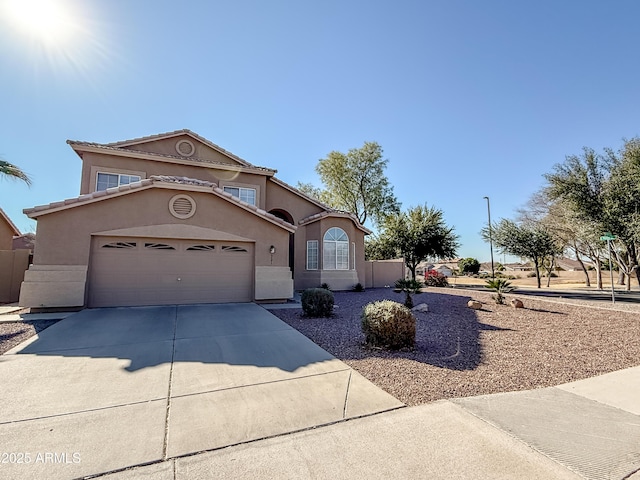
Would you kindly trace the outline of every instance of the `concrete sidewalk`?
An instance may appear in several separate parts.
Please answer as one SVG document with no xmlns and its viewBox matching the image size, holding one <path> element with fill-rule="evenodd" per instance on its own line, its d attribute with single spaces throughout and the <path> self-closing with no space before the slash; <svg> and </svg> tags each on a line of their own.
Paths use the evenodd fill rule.
<svg viewBox="0 0 640 480">
<path fill-rule="evenodd" d="M 402 407 L 402 403 L 390 396 L 266 310 L 254 304 L 207 305 L 125 308 L 85 310 L 67 317 L 0 358 L 0 405 L 0 454 L 10 455 L 0 466 L 0 478 L 33 478 L 62 479 L 96 475 L 137 465 L 152 464 L 174 458 L 290 433 Z"/>
<path fill-rule="evenodd" d="M 175 459 L 102 477 L 111 480 L 151 478 L 164 480 L 226 478 L 268 479 L 417 479 L 568 479 L 640 479 L 640 416 L 638 411 L 640 394 L 640 366 L 602 376 L 552 388 L 445 401 L 383 413 L 306 431 Z"/>
</svg>

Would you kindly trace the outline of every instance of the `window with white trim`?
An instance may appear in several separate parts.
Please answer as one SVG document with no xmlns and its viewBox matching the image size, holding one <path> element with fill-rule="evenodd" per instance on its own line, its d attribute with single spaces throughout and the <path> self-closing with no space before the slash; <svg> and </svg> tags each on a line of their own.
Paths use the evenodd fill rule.
<svg viewBox="0 0 640 480">
<path fill-rule="evenodd" d="M 318 240 L 308 240 L 307 243 L 307 259 L 306 266 L 307 270 L 318 270 Z"/>
<path fill-rule="evenodd" d="M 252 205 L 256 205 L 256 189 L 250 188 L 238 187 L 228 186 L 224 186 L 223 188 L 225 192 L 229 193 L 243 201 Z"/>
<path fill-rule="evenodd" d="M 356 270 L 356 246 L 355 242 L 352 242 L 352 269 L 355 270 Z"/>
<path fill-rule="evenodd" d="M 97 174 L 96 187 L 96 191 L 101 191 L 105 190 L 109 188 L 121 186 L 140 181 L 141 177 L 136 175 L 132 175 L 118 174 L 98 172 Z"/>
<path fill-rule="evenodd" d="M 325 234 L 323 238 L 323 270 L 349 270 L 349 252 L 350 248 L 348 238 L 345 232 L 341 228 L 335 227 L 331 227 Z"/>
</svg>

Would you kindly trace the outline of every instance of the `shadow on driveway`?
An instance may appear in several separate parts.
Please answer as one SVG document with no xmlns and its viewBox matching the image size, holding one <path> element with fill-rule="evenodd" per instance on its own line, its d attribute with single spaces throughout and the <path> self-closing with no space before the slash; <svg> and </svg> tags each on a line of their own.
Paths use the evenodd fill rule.
<svg viewBox="0 0 640 480">
<path fill-rule="evenodd" d="M 333 357 L 287 325 L 260 307 L 252 304 L 223 304 L 214 307 L 202 305 L 88 309 L 80 312 L 53 326 L 17 353 L 71 357 L 117 358 L 131 361 L 125 369 L 130 372 L 171 362 L 218 363 L 233 365 L 249 365 L 257 367 L 272 367 L 288 372 L 293 372 L 310 364 L 331 361 Z"/>
</svg>

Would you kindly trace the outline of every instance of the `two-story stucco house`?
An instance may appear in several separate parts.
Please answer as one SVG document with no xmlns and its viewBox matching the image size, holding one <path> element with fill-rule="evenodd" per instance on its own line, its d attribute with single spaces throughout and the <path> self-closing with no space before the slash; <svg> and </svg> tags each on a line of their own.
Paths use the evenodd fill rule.
<svg viewBox="0 0 640 480">
<path fill-rule="evenodd" d="M 274 170 L 253 165 L 188 130 L 173 132 L 107 144 L 73 141 L 67 142 L 82 160 L 80 197 L 24 210 L 29 217 L 37 220 L 37 239 L 33 265 L 26 273 L 19 304 L 32 307 L 91 307 L 259 301 L 281 301 L 292 296 L 294 290 L 328 284 L 334 289 L 349 289 L 359 282 L 364 284 L 364 235 L 370 233 L 351 214 L 331 209 L 276 178 Z"/>
</svg>

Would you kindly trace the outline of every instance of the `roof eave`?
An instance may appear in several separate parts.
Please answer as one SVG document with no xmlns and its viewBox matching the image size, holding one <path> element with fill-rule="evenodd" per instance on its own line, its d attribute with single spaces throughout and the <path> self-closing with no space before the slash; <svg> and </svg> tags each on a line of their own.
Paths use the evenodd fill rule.
<svg viewBox="0 0 640 480">
<path fill-rule="evenodd" d="M 81 142 L 70 140 L 66 141 L 76 153 L 82 158 L 81 153 L 94 153 L 132 158 L 178 164 L 183 165 L 196 166 L 213 169 L 237 172 L 249 173 L 271 177 L 277 173 L 275 170 L 252 166 L 238 165 L 227 165 L 220 163 L 209 163 L 205 161 L 198 161 L 165 156 L 151 153 L 125 149 L 118 147 L 91 145 L 87 145 Z"/>
<path fill-rule="evenodd" d="M 237 161 L 245 166 L 252 166 L 252 164 L 203 137 L 188 129 L 182 129 L 175 131 L 157 134 L 133 139 L 110 143 L 105 145 L 116 147 L 125 147 L 139 144 L 161 139 L 168 139 L 183 135 L 189 136 L 195 140 L 201 142 L 225 156 Z"/>
<path fill-rule="evenodd" d="M 291 233 L 296 231 L 297 227 L 286 222 L 259 208 L 237 199 L 218 187 L 191 185 L 180 183 L 158 181 L 150 178 L 135 183 L 85 195 L 78 197 L 45 205 L 22 210 L 30 219 L 36 219 L 41 216 L 102 201 L 153 188 L 161 188 L 165 189 L 213 194 L 263 219 Z"/>
<path fill-rule="evenodd" d="M 0 207 L 0 215 L 7 223 L 13 231 L 15 235 L 13 236 L 20 236 L 21 234 L 20 230 L 18 228 L 3 210 Z"/>
</svg>

